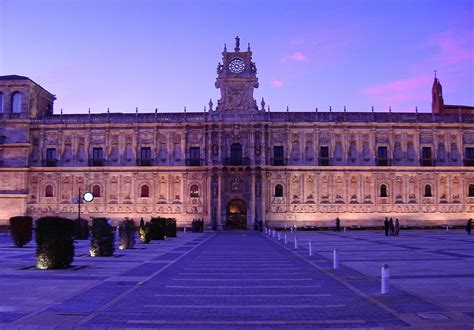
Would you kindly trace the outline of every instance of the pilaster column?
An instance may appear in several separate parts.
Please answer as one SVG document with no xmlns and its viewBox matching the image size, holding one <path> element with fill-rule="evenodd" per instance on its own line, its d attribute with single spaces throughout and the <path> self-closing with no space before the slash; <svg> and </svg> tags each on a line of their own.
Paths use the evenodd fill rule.
<svg viewBox="0 0 474 330">
<path fill-rule="evenodd" d="M 219 171 L 218 176 L 218 182 L 217 201 L 217 221 L 218 229 L 223 229 L 222 209 L 222 173 L 223 172 Z"/>
<path fill-rule="evenodd" d="M 246 226 L 250 229 L 253 229 L 255 221 L 255 215 L 256 199 L 255 192 L 256 178 L 256 174 L 253 170 L 251 173 L 251 191 L 250 204 L 248 210 L 250 211 L 249 213 L 250 221 L 248 221 L 248 225 Z"/>
</svg>

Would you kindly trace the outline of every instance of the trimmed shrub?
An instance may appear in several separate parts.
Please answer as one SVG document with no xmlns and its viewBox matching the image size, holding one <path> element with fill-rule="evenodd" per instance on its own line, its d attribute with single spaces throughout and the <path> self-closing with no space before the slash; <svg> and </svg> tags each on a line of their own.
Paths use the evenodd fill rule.
<svg viewBox="0 0 474 330">
<path fill-rule="evenodd" d="M 29 243 L 32 239 L 32 227 L 33 221 L 32 217 L 26 216 L 18 216 L 10 218 L 10 226 L 12 239 L 16 247 L 22 247 Z"/>
<path fill-rule="evenodd" d="M 91 233 L 90 248 L 89 252 L 92 257 L 101 256 L 112 256 L 114 252 L 115 248 L 114 246 L 115 242 L 115 235 L 113 227 L 109 224 L 106 218 L 94 218 L 92 221 Z"/>
<path fill-rule="evenodd" d="M 165 236 L 168 237 L 177 237 L 177 223 L 176 219 L 172 218 L 166 218 L 165 223 Z"/>
<path fill-rule="evenodd" d="M 119 232 L 119 249 L 129 249 L 134 247 L 135 243 L 135 239 L 136 227 L 134 221 L 129 219 L 125 219 L 120 223 L 118 228 Z"/>
<path fill-rule="evenodd" d="M 152 227 L 150 223 L 148 221 L 147 223 L 140 226 L 140 232 L 139 230 L 141 244 L 142 243 L 147 244 L 151 241 L 151 235 Z"/>
<path fill-rule="evenodd" d="M 202 219 L 194 219 L 192 222 L 192 232 L 195 233 L 203 232 L 204 230 L 204 220 Z"/>
<path fill-rule="evenodd" d="M 80 240 L 85 240 L 89 239 L 89 224 L 87 220 L 85 219 L 79 218 L 75 220 L 75 239 Z"/>
<path fill-rule="evenodd" d="M 165 239 L 166 227 L 166 218 L 159 217 L 157 218 L 153 218 L 150 220 L 151 228 L 151 239 L 154 240 L 163 240 Z"/>
<path fill-rule="evenodd" d="M 37 268 L 42 269 L 59 269 L 68 268 L 72 263 L 74 255 L 74 221 L 65 218 L 57 217 L 44 217 L 36 220 L 36 235 L 37 251 L 36 249 Z"/>
</svg>

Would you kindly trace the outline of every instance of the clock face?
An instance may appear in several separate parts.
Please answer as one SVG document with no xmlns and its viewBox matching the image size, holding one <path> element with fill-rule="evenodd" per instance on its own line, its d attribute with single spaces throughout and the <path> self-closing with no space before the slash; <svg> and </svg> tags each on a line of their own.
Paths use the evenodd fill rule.
<svg viewBox="0 0 474 330">
<path fill-rule="evenodd" d="M 231 61 L 228 66 L 230 71 L 233 73 L 239 73 L 243 72 L 245 68 L 245 64 L 244 63 L 241 59 L 237 58 L 232 60 Z"/>
</svg>

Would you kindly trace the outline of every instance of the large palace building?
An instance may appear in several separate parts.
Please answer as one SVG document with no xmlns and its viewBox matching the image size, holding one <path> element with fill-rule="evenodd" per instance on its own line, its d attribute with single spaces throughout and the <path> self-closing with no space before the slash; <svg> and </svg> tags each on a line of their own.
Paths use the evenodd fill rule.
<svg viewBox="0 0 474 330">
<path fill-rule="evenodd" d="M 19 76 L 0 76 L 0 225 L 16 215 L 77 217 L 79 191 L 92 193 L 95 199 L 80 206 L 84 218 L 104 216 L 116 221 L 128 217 L 136 220 L 156 216 L 176 217 L 179 225 L 186 225 L 198 217 L 219 228 L 251 228 L 257 221 L 272 226 L 297 225 L 329 226 L 339 216 L 343 226 L 359 225 L 368 226 L 380 225 L 386 216 L 400 219 L 402 225 L 420 225 L 459 224 L 474 215 L 474 107 L 444 105 L 440 81 L 436 77 L 432 89 L 432 113 L 354 112 L 270 112 L 263 101 L 258 105 L 252 94 L 258 86 L 257 71 L 250 49 L 241 52 L 238 37 L 233 51 L 223 51 L 215 85 L 221 92 L 220 100 L 201 113 L 147 113 L 53 114 L 55 96 L 27 77 Z"/>
</svg>

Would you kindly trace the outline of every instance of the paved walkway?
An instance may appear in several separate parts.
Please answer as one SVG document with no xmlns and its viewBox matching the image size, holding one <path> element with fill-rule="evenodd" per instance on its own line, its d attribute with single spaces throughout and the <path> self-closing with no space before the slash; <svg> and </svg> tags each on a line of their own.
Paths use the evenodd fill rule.
<svg viewBox="0 0 474 330">
<path fill-rule="evenodd" d="M 154 327 L 177 328 L 313 328 L 318 327 L 341 328 L 361 328 L 374 327 L 403 328 L 410 326 L 417 328 L 470 329 L 474 326 L 474 309 L 473 286 L 474 270 L 463 268 L 464 260 L 472 264 L 474 240 L 459 232 L 412 231 L 401 237 L 384 238 L 380 232 L 350 232 L 346 233 L 314 232 L 296 232 L 299 248 L 293 249 L 294 234 L 287 233 L 289 243 L 259 234 L 257 232 L 225 232 L 181 235 L 177 238 L 149 245 L 140 245 L 134 250 L 117 251 L 114 258 L 92 258 L 87 255 L 87 242 L 79 242 L 73 269 L 58 271 L 42 271 L 34 269 L 33 248 L 15 249 L 4 239 L 0 239 L 0 289 L 3 295 L 0 305 L 0 328 L 71 328 L 145 328 Z M 379 294 L 379 279 L 380 265 L 385 262 L 390 263 L 393 277 L 393 293 L 384 297 Z M 417 287 L 416 283 L 427 281 L 437 284 L 451 281 L 443 295 L 435 295 L 425 286 Z M 331 266 L 332 250 L 335 246 L 341 250 L 341 267 L 334 271 Z M 314 242 L 315 256 L 308 256 L 308 241 Z M 438 299 L 446 296 L 449 290 L 451 299 Z"/>
</svg>

